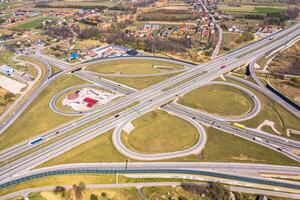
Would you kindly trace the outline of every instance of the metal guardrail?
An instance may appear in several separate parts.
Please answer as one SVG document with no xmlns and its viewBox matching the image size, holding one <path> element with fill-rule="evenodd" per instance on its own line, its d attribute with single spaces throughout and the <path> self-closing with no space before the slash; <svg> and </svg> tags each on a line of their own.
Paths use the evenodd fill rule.
<svg viewBox="0 0 300 200">
<path fill-rule="evenodd" d="M 0 185 L 0 189 L 2 189 L 27 181 L 39 178 L 50 176 L 58 175 L 77 174 L 176 174 L 197 175 L 206 176 L 227 179 L 252 183 L 257 184 L 274 186 L 300 190 L 300 185 L 289 183 L 272 180 L 261 179 L 228 174 L 217 172 L 212 172 L 200 170 L 195 170 L 173 169 L 85 169 L 87 170 L 81 169 L 71 169 L 67 170 L 58 170 L 46 172 L 42 172 L 24 177 L 11 181 L 9 181 Z"/>
</svg>

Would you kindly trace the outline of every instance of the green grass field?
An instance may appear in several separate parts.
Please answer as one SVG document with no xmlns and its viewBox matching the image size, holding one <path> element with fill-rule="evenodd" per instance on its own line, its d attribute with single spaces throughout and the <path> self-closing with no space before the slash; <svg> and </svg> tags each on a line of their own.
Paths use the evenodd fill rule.
<svg viewBox="0 0 300 200">
<path fill-rule="evenodd" d="M 248 95 L 236 88 L 228 86 L 222 85 L 207 85 L 209 86 L 204 86 L 188 93 L 179 99 L 179 103 L 194 108 L 213 114 L 221 116 L 239 116 L 244 114 L 250 111 L 252 107 L 253 103 L 252 99 Z"/>
<path fill-rule="evenodd" d="M 249 5 L 237 6 L 229 6 L 222 4 L 223 5 L 218 5 L 218 10 L 231 14 L 260 14 L 265 15 L 268 13 L 279 13 L 285 10 L 286 9 L 285 7 L 271 6 L 253 6 Z"/>
<path fill-rule="evenodd" d="M 88 83 L 80 79 L 71 75 L 66 75 L 54 81 L 45 89 L 39 95 L 21 115 L 13 124 L 0 135 L 0 150 L 7 148 L 15 144 L 34 137 L 44 132 L 56 127 L 73 119 L 76 117 L 68 117 L 57 114 L 52 111 L 49 107 L 49 102 L 52 96 L 57 92 L 65 88 L 78 84 L 83 84 Z"/>
<path fill-rule="evenodd" d="M 17 25 L 10 28 L 12 30 L 17 31 L 30 30 L 38 28 L 44 20 L 51 19 L 50 17 L 36 17 L 32 19 L 28 19 L 30 20 L 23 22 L 25 23 L 17 24 Z"/>
<path fill-rule="evenodd" d="M 125 145 L 130 149 L 140 152 L 145 153 L 158 153 L 171 152 L 186 149 L 194 145 L 198 140 L 199 136 L 195 127 L 182 119 L 172 115 L 171 115 L 166 112 L 157 110 L 146 114 L 139 118 L 133 121 L 134 130 L 128 134 L 124 132 L 122 134 L 122 140 Z"/>
<path fill-rule="evenodd" d="M 169 78 L 173 76 L 178 75 L 178 73 L 174 73 L 176 74 L 165 75 L 157 76 L 139 77 L 128 78 L 122 77 L 103 77 L 105 78 L 122 84 L 138 89 L 143 89 L 160 82 Z"/>
<path fill-rule="evenodd" d="M 233 134 L 223 132 L 213 128 L 206 128 L 207 134 L 207 140 L 206 145 L 202 152 L 198 155 L 194 155 L 188 156 L 180 159 L 176 158 L 169 161 L 192 161 L 217 162 L 226 162 L 249 163 L 276 164 L 299 166 L 297 162 L 277 152 L 267 148 L 263 146 L 241 138 L 231 135 Z"/>
<path fill-rule="evenodd" d="M 160 67 L 169 71 L 170 71 L 183 68 L 183 66 L 178 64 L 175 64 L 167 62 L 151 60 L 134 60 L 128 59 L 130 60 L 116 60 L 103 62 L 99 64 L 95 64 L 91 65 L 86 68 L 88 70 L 106 74 L 114 74 L 118 73 L 123 74 L 134 74 L 132 75 L 141 74 L 155 74 L 163 71 L 164 70 L 160 70 Z"/>
<path fill-rule="evenodd" d="M 42 164 L 37 167 L 38 168 L 56 165 L 63 164 L 73 163 L 77 163 L 84 162 L 82 163 L 101 162 L 121 162 L 126 160 L 126 157 L 122 156 L 114 147 L 111 140 L 112 136 L 112 131 L 103 134 L 72 149 L 63 154 L 48 161 Z"/>
<path fill-rule="evenodd" d="M 248 162 L 273 164 L 277 164 L 298 165 L 294 161 L 274 151 L 250 141 L 239 138 L 228 133 L 225 133 L 211 128 L 207 128 L 208 139 L 205 147 L 203 151 L 200 155 L 193 155 L 185 157 L 168 160 L 163 161 L 191 161 L 226 162 Z M 94 162 L 124 162 L 127 158 L 121 155 L 113 146 L 111 139 L 112 130 L 80 145 L 55 158 L 52 159 L 38 166 L 38 168 L 63 164 L 87 162 L 85 163 Z M 181 142 L 181 140 L 175 140 L 171 139 L 170 141 Z M 169 126 L 165 129 L 171 129 Z M 149 139 L 153 140 L 153 137 Z"/>
</svg>

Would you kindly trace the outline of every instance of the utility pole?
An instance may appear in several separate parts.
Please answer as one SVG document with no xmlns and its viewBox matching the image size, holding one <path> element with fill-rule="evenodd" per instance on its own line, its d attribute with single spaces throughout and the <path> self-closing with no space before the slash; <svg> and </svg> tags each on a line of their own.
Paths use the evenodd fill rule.
<svg viewBox="0 0 300 200">
<path fill-rule="evenodd" d="M 128 159 L 126 159 L 125 168 L 126 171 L 128 168 Z"/>
</svg>

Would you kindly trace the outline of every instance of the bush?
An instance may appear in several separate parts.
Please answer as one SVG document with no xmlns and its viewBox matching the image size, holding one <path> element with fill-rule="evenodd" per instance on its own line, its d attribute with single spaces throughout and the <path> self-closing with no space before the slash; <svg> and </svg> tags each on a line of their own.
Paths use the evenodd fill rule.
<svg viewBox="0 0 300 200">
<path fill-rule="evenodd" d="M 95 194 L 91 194 L 90 196 L 90 200 L 98 200 L 98 198 Z"/>
</svg>

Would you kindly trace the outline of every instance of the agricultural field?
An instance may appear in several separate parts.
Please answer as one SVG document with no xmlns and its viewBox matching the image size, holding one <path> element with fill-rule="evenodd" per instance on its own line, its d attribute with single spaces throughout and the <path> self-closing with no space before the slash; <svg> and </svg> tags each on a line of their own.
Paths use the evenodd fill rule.
<svg viewBox="0 0 300 200">
<path fill-rule="evenodd" d="M 24 23 L 18 23 L 15 25 L 11 27 L 10 26 L 10 30 L 16 31 L 20 31 L 31 30 L 36 29 L 40 27 L 43 21 L 50 19 L 53 19 L 50 17 L 36 17 L 34 18 L 26 20 Z"/>
<path fill-rule="evenodd" d="M 101 6 L 110 7 L 118 3 L 120 1 L 118 0 L 109 0 L 91 1 L 80 1 L 72 0 L 70 1 L 52 1 L 52 2 L 48 4 L 53 7 L 65 7 L 70 8 L 86 6 L 92 6 L 96 7 L 97 6 Z"/>
<path fill-rule="evenodd" d="M 223 43 L 223 47 L 220 52 L 221 54 L 227 52 L 225 51 L 233 50 L 248 44 L 254 41 L 255 40 L 251 40 L 243 42 L 239 42 L 239 37 L 240 39 L 241 35 L 240 33 L 228 32 L 223 32 L 223 38 L 224 42 Z"/>
<path fill-rule="evenodd" d="M 268 13 L 279 13 L 285 10 L 285 8 L 283 7 L 272 6 L 268 7 L 260 6 L 252 6 L 248 5 L 236 6 L 230 6 L 222 4 L 221 5 L 219 4 L 217 8 L 222 11 L 229 14 L 259 14 L 264 15 Z"/>
</svg>

